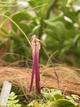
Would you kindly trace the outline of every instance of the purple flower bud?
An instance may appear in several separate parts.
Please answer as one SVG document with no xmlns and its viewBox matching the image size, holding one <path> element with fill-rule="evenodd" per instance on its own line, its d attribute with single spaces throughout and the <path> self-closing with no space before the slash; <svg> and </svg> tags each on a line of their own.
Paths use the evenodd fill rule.
<svg viewBox="0 0 80 107">
<path fill-rule="evenodd" d="M 32 59 L 33 57 L 32 62 L 32 76 L 31 80 L 30 91 L 32 90 L 33 82 L 33 81 L 35 77 L 36 90 L 37 94 L 40 94 L 40 75 L 39 62 L 39 55 L 40 45 L 39 40 L 35 37 L 33 37 L 32 40 Z"/>
</svg>

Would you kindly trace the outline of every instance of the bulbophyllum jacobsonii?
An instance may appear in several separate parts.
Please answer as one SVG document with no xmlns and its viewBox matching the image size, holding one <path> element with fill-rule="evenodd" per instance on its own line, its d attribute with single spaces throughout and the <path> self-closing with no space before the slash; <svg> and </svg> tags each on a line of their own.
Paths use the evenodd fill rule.
<svg viewBox="0 0 80 107">
<path fill-rule="evenodd" d="M 40 69 L 39 64 L 39 56 L 40 44 L 39 39 L 37 39 L 34 35 L 32 38 L 32 46 L 31 44 L 32 48 L 32 74 L 30 88 L 30 92 L 32 90 L 33 84 L 34 79 L 35 79 L 36 93 L 39 94 L 40 94 L 40 71 L 39 67 Z"/>
</svg>

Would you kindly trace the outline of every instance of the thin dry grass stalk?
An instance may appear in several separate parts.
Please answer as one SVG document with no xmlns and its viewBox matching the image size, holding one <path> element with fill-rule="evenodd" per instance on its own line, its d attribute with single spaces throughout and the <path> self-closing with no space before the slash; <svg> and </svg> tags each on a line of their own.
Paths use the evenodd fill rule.
<svg viewBox="0 0 80 107">
<path fill-rule="evenodd" d="M 66 92 L 71 93 L 77 94 L 80 95 L 80 70 L 75 68 L 58 66 L 57 67 L 56 66 L 54 71 L 54 68 L 55 67 L 47 67 L 41 68 L 41 88 L 45 88 L 43 87 L 50 88 L 55 88 L 59 89 L 58 88 L 62 90 L 66 93 Z M 25 95 L 28 94 L 29 90 L 29 88 L 31 77 L 31 69 L 26 68 L 6 67 L 0 67 L 0 85 L 2 84 L 4 80 L 6 80 L 10 81 L 13 85 L 14 86 L 16 86 L 22 88 L 23 92 L 24 90 Z M 56 71 L 58 77 L 57 77 L 57 78 L 56 78 L 55 71 Z M 58 81 L 57 80 L 57 79 L 58 78 Z"/>
</svg>

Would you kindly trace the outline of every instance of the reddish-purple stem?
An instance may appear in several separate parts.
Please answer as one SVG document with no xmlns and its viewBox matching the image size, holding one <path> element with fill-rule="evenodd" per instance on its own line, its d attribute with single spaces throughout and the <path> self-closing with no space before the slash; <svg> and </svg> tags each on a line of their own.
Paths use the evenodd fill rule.
<svg viewBox="0 0 80 107">
<path fill-rule="evenodd" d="M 39 42 L 37 38 L 33 38 L 32 43 L 32 54 L 33 58 L 32 63 L 32 78 L 31 79 L 30 92 L 32 89 L 34 77 L 35 75 L 35 79 L 36 89 L 37 94 L 40 94 L 40 78 L 39 65 L 39 52 L 40 46 Z"/>
<path fill-rule="evenodd" d="M 39 66 L 39 49 L 38 51 L 37 47 L 35 47 L 35 74 L 36 78 L 35 76 L 36 85 L 36 89 L 37 93 L 40 93 L 40 79 Z"/>
</svg>

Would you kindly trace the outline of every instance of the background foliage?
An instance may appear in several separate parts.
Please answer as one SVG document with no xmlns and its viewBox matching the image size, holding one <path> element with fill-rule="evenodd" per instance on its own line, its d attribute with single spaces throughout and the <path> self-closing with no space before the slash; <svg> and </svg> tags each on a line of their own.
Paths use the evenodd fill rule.
<svg viewBox="0 0 80 107">
<path fill-rule="evenodd" d="M 61 63 L 67 63 L 67 64 L 75 66 L 80 67 L 80 22 L 80 0 L 0 0 L 0 45 L 1 50 L 0 53 L 2 57 L 0 58 L 4 59 L 9 62 L 22 61 L 24 61 L 24 64 L 29 63 L 31 58 L 31 52 L 30 41 L 33 34 L 37 35 L 37 36 L 41 41 L 41 46 L 40 59 L 42 64 Z"/>
</svg>

